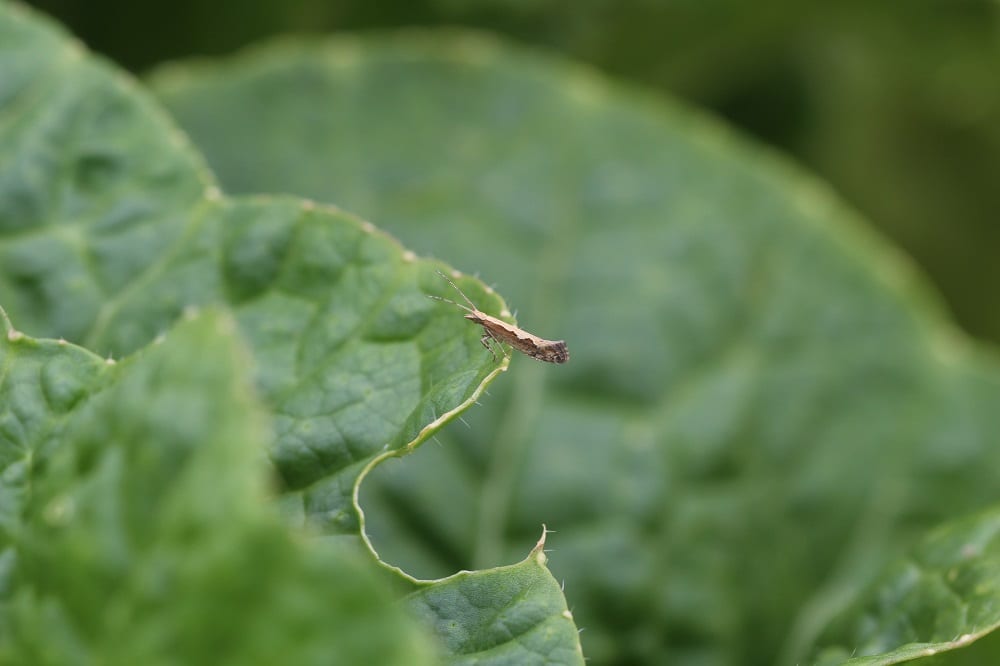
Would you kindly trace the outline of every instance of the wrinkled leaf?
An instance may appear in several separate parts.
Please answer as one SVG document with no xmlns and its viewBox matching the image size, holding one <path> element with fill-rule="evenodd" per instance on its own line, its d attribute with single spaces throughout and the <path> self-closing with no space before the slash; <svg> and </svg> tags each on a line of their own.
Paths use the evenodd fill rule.
<svg viewBox="0 0 1000 666">
<path fill-rule="evenodd" d="M 516 372 L 472 418 L 472 429 L 450 428 L 446 446 L 423 448 L 404 469 L 384 468 L 363 496 L 376 545 L 388 560 L 422 576 L 513 561 L 529 542 L 540 518 L 560 532 L 552 569 L 566 584 L 587 653 L 596 663 L 749 664 L 799 663 L 822 628 L 892 556 L 932 523 L 993 500 L 1000 453 L 994 444 L 1000 391 L 996 362 L 953 331 L 908 263 L 871 235 L 826 190 L 772 157 L 734 141 L 723 129 L 659 99 L 616 87 L 585 70 L 468 35 L 449 33 L 273 45 L 224 62 L 174 66 L 152 78 L 157 90 L 231 191 L 289 191 L 337 203 L 379 220 L 416 250 L 447 256 L 497 282 L 520 310 L 519 322 L 536 334 L 567 339 L 573 361 L 557 371 L 515 358 Z"/>
<path fill-rule="evenodd" d="M 874 587 L 862 607 L 846 615 L 849 625 L 836 642 L 829 635 L 824 642 L 841 644 L 846 647 L 828 647 L 815 662 L 819 666 L 842 664 L 877 666 L 900 663 L 941 654 L 933 663 L 995 663 L 1000 657 L 997 640 L 977 642 L 961 662 L 951 660 L 947 652 L 971 645 L 1000 626 L 1000 525 L 1000 511 L 994 509 L 989 512 L 953 522 L 935 531 L 912 553 L 892 566 Z"/>
<path fill-rule="evenodd" d="M 22 331 L 81 343 L 121 295 L 134 288 L 165 254 L 183 244 L 189 225 L 213 185 L 195 152 L 184 148 L 180 134 L 170 129 L 159 109 L 113 71 L 89 58 L 58 32 L 7 3 L 0 3 L 0 269 L 0 301 Z M 99 352 L 122 354 L 149 340 L 121 334 L 129 339 L 130 348 L 106 347 Z"/>
<path fill-rule="evenodd" d="M 451 289 L 432 271 L 438 266 L 414 258 L 390 238 L 348 215 L 292 199 L 232 201 L 221 199 L 194 156 L 151 103 L 130 84 L 15 9 L 4 5 L 5 67 L 15 71 L 0 95 L 12 121 L 6 125 L 0 190 L 0 299 L 25 332 L 79 341 L 102 354 L 117 356 L 131 352 L 163 333 L 186 307 L 229 302 L 253 351 L 260 389 L 276 414 L 272 456 L 289 491 L 299 494 L 300 512 L 339 533 L 357 532 L 350 496 L 360 471 L 377 455 L 402 452 L 430 434 L 424 427 L 467 403 L 506 365 L 494 363 L 479 345 L 477 331 L 454 312 L 424 296 Z M 496 312 L 503 306 L 499 298 L 467 284 L 484 309 Z M 37 47 L 53 62 L 34 57 Z"/>
<path fill-rule="evenodd" d="M 582 664 L 583 660 L 572 617 L 563 600 L 560 588 L 547 569 L 543 537 L 523 562 L 486 571 L 462 572 L 443 580 L 425 584 L 407 598 L 407 603 L 442 642 L 449 657 L 448 664 Z"/>
<path fill-rule="evenodd" d="M 280 483 L 280 506 L 287 519 L 354 543 L 364 530 L 354 501 L 361 479 L 382 460 L 409 452 L 471 404 L 508 363 L 494 358 L 479 345 L 480 332 L 454 308 L 426 298 L 430 294 L 455 298 L 450 286 L 436 274 L 444 265 L 419 259 L 370 224 L 345 213 L 292 198 L 224 199 L 188 143 L 134 84 L 19 7 L 0 2 L 0 299 L 23 330 L 33 335 L 60 336 L 114 358 L 130 354 L 167 332 L 182 313 L 202 305 L 227 304 L 252 356 L 246 362 L 272 418 L 266 444 Z M 20 505 L 3 507 L 4 528 L 21 531 L 19 507 L 33 501 L 30 474 L 44 471 L 50 453 L 66 446 L 53 436 L 61 416 L 32 395 L 39 424 L 20 414 L 20 402 L 3 405 L 4 425 L 15 430 L 0 439 L 4 497 L 15 497 Z M 500 297 L 477 281 L 460 278 L 461 287 L 485 311 L 509 318 Z M 28 384 L 3 386 L 9 395 L 35 390 L 27 365 L 10 377 Z M 109 534 L 98 532 L 91 547 L 103 558 L 119 529 L 111 524 Z M 95 555 L 79 544 L 50 552 L 71 558 Z M 39 618 L 42 601 L 28 599 L 23 618 Z M 179 549 L 164 553 L 165 566 L 184 566 Z M 0 584 L 10 577 L 7 559 L 2 562 Z M 67 581 L 52 593 L 76 594 Z M 328 582 L 316 580 L 316 594 L 326 595 Z M 221 549 L 215 567 L 236 551 Z M 54 546 L 39 538 L 38 553 Z M 186 415 L 177 417 L 176 428 L 186 428 Z M 550 601 L 566 605 L 557 589 Z M 277 539 L 272 531 L 251 538 Z M 240 455 L 257 457 L 252 445 Z"/>
<path fill-rule="evenodd" d="M 63 342 L 40 342 L 27 337 L 12 327 L 0 308 L 0 471 L 0 535 L 17 526 L 29 486 L 28 479 L 35 461 L 44 458 L 51 449 L 57 448 L 64 434 L 65 421 L 74 409 L 102 387 L 109 364 L 88 351 Z M 5 544 L 1 535 L 0 546 Z"/>
<path fill-rule="evenodd" d="M 67 417 L 62 445 L 30 473 L 32 490 L 22 523 L 9 533 L 16 555 L 7 623 L 0 636 L 0 654 L 6 663 L 33 664 L 105 663 L 116 664 L 430 663 L 427 646 L 390 601 L 386 590 L 352 553 L 294 542 L 266 502 L 262 452 L 268 433 L 261 408 L 249 389 L 248 359 L 234 340 L 232 320 L 214 314 L 177 328 L 163 344 L 117 368 L 110 386 Z M 41 351 L 72 364 L 83 351 L 49 342 L 21 338 L 10 342 L 5 359 L 11 368 L 29 364 Z"/>
</svg>

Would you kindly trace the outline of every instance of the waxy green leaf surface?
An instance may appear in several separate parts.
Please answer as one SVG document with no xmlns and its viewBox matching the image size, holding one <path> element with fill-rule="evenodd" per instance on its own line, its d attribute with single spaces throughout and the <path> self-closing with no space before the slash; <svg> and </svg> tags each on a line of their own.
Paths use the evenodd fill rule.
<svg viewBox="0 0 1000 666">
<path fill-rule="evenodd" d="M 252 394 L 248 360 L 229 317 L 211 314 L 172 330 L 164 343 L 104 372 L 108 387 L 78 404 L 64 421 L 60 445 L 28 472 L 30 489 L 20 524 L 5 526 L 3 536 L 12 567 L 0 607 L 0 661 L 21 664 L 276 664 L 432 663 L 430 644 L 390 601 L 386 587 L 354 552 L 295 542 L 266 500 L 263 452 L 268 436 L 264 411 Z M 61 367 L 86 365 L 86 353 L 75 347 L 21 337 L 6 341 L 2 348 L 5 366 L 22 373 L 43 357 Z"/>
<path fill-rule="evenodd" d="M 746 146 L 719 126 L 658 98 L 614 86 L 591 71 L 458 32 L 265 46 L 220 63 L 177 65 L 154 76 L 153 85 L 231 192 L 288 191 L 335 203 L 377 220 L 418 252 L 440 255 L 497 283 L 531 333 L 567 340 L 573 360 L 557 370 L 520 358 L 484 408 L 470 413 L 471 428 L 450 427 L 443 447 L 424 447 L 405 467 L 384 467 L 362 497 L 379 552 L 412 574 L 433 575 L 513 561 L 532 541 L 540 519 L 559 532 L 551 562 L 582 628 L 584 651 L 593 663 L 802 664 L 818 636 L 880 570 L 934 523 L 993 502 L 1000 468 L 1000 373 L 995 359 L 951 329 L 936 300 L 910 266 L 820 185 L 761 149 Z"/>
<path fill-rule="evenodd" d="M 516 564 L 484 571 L 462 571 L 446 579 L 423 585 L 406 599 L 407 606 L 430 627 L 445 646 L 445 651 L 450 657 L 447 663 L 460 664 L 502 663 L 507 664 L 565 664 L 584 663 L 579 643 L 568 639 L 576 630 L 572 615 L 563 602 L 559 586 L 546 568 L 545 534 L 524 560 Z M 482 600 L 491 600 L 488 606 Z"/>
<path fill-rule="evenodd" d="M 480 332 L 455 309 L 426 296 L 456 296 L 436 272 L 446 265 L 418 258 L 372 225 L 339 210 L 290 197 L 226 198 L 187 141 L 135 83 L 90 55 L 43 19 L 0 1 L 0 301 L 17 328 L 11 335 L 23 346 L 27 335 L 68 339 L 97 353 L 95 357 L 74 347 L 54 361 L 35 352 L 5 351 L 0 379 L 0 520 L 0 599 L 13 609 L 0 628 L 0 654 L 61 664 L 75 654 L 110 663 L 158 663 L 175 635 L 183 663 L 273 663 L 283 648 L 290 664 L 344 657 L 343 663 L 376 663 L 408 654 L 411 639 L 416 663 L 428 652 L 387 605 L 388 596 L 367 584 L 363 567 L 318 550 L 302 553 L 276 525 L 229 515 L 222 509 L 245 500 L 261 514 L 260 492 L 250 489 L 233 457 L 255 465 L 269 457 L 281 514 L 294 526 L 358 547 L 363 526 L 354 499 L 364 475 L 384 459 L 408 453 L 467 408 L 508 364 L 492 358 L 479 343 Z M 129 358 L 169 332 L 184 313 L 215 306 L 228 308 L 235 338 L 248 346 L 249 354 L 231 357 L 194 334 L 182 335 L 168 358 L 116 395 L 126 406 L 102 397 L 104 357 Z M 45 528 L 46 512 L 77 483 L 76 473 L 94 522 L 72 523 L 61 537 Z M 229 372 L 236 363 L 260 396 L 260 418 L 225 402 L 228 393 L 212 372 Z M 501 298 L 476 280 L 460 278 L 461 287 L 485 312 L 505 316 Z M 218 619 L 245 594 L 247 604 L 213 645 L 196 619 Z M 580 656 L 576 630 L 568 619 L 541 649 Z M 172 464 L 217 489 L 164 488 Z M 344 620 L 327 638 L 290 648 L 294 632 Z M 29 551 L 35 567 L 62 559 L 66 577 L 43 580 L 44 570 L 17 568 Z M 102 608 L 97 586 L 103 581 L 129 591 L 120 602 Z M 493 606 L 519 616 L 520 604 L 468 592 L 484 610 Z M 547 608 L 559 618 L 566 604 L 548 571 Z M 226 586 L 217 603 L 186 596 L 186 589 L 212 589 Z M 342 588 L 343 618 L 323 610 L 334 588 Z M 219 573 L 226 566 L 268 578 L 233 581 Z M 46 653 L 46 627 L 66 638 Z M 205 546 L 205 558 L 183 547 L 184 537 Z M 277 638 L 252 628 L 267 623 L 272 613 Z M 94 426 L 99 414 L 121 408 L 124 413 Z M 133 642 L 113 643 L 117 632 L 137 632 Z M 89 454 L 81 461 L 76 438 L 86 436 Z M 180 446 L 148 455 L 134 448 Z M 189 363 L 208 365 L 181 372 L 187 346 Z M 209 408 L 219 410 L 220 423 L 206 423 Z M 102 437 L 76 432 L 103 427 Z M 352 644 L 373 641 L 369 654 Z M 90 416 L 66 416 L 78 408 Z M 99 573 L 93 582 L 75 578 Z M 63 349 L 45 341 L 40 349 Z"/>
<path fill-rule="evenodd" d="M 103 355 L 122 356 L 150 342 L 167 329 L 185 309 L 218 302 L 230 304 L 253 351 L 258 384 L 276 415 L 273 457 L 288 489 L 301 495 L 303 512 L 338 533 L 357 530 L 347 498 L 360 469 L 376 455 L 418 443 L 424 427 L 468 400 L 503 367 L 484 354 L 475 330 L 453 311 L 425 297 L 427 293 L 447 294 L 450 289 L 433 271 L 440 266 L 416 259 L 389 237 L 351 216 L 292 198 L 232 200 L 222 199 L 195 155 L 157 109 L 132 84 L 7 5 L 3 23 L 6 69 L 20 75 L 1 78 L 0 99 L 5 99 L 0 182 L 4 212 L 0 214 L 0 300 L 21 331 L 78 342 Z M 468 286 L 486 310 L 499 311 L 500 299 Z M 36 47 L 49 59 L 34 57 Z"/>
<path fill-rule="evenodd" d="M 841 627 L 825 636 L 822 642 L 839 644 L 843 647 L 827 647 L 814 662 L 817 666 L 846 663 L 852 666 L 885 666 L 930 657 L 933 664 L 985 664 L 995 662 L 999 654 L 997 636 L 989 636 L 1000 624 L 1000 513 L 995 508 L 982 514 L 954 521 L 934 531 L 914 550 L 887 570 L 857 609 L 845 616 Z"/>
</svg>

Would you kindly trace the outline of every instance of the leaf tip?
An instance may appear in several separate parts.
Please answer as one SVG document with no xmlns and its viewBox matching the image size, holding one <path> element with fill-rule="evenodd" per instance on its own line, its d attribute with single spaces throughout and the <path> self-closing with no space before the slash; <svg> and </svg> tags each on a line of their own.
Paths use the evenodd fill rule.
<svg viewBox="0 0 1000 666">
<path fill-rule="evenodd" d="M 542 526 L 542 534 L 528 556 L 535 558 L 538 563 L 543 566 L 547 563 L 547 556 L 544 549 L 547 535 L 553 531 L 548 529 L 544 523 Z"/>
</svg>

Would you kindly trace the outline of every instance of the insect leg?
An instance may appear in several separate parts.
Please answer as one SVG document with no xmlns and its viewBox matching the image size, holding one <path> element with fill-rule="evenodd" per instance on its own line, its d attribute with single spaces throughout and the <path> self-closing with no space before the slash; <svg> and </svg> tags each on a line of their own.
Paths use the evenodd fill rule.
<svg viewBox="0 0 1000 666">
<path fill-rule="evenodd" d="M 493 359 L 495 363 L 498 360 L 495 352 L 491 345 L 489 344 L 491 340 L 493 340 L 492 336 L 488 333 L 485 333 L 480 339 L 481 344 L 490 352 Z"/>
<path fill-rule="evenodd" d="M 505 358 L 509 358 L 506 351 L 503 346 L 503 342 L 490 330 L 484 327 L 485 335 L 483 336 L 484 338 L 488 337 L 496 344 L 500 351 L 501 355 Z"/>
</svg>

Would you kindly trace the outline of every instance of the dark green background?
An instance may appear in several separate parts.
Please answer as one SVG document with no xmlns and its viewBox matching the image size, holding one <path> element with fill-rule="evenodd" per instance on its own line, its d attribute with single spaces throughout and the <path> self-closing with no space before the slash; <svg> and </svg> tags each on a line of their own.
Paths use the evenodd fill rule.
<svg viewBox="0 0 1000 666">
<path fill-rule="evenodd" d="M 920 263 L 943 292 L 959 323 L 974 335 L 1000 341 L 1000 310 L 992 301 L 1000 285 L 1000 263 L 994 259 L 1000 243 L 1000 4 L 986 0 L 917 0 L 902 2 L 768 0 L 763 3 L 716 0 L 397 0 L 374 2 L 362 0 L 251 0 L 144 2 L 125 0 L 37 0 L 31 3 L 57 18 L 92 48 L 138 73 L 173 58 L 227 53 L 274 33 L 377 29 L 401 26 L 461 25 L 481 28 L 591 63 L 610 74 L 664 89 L 718 113 L 746 131 L 798 159 L 817 172 Z"/>
</svg>

